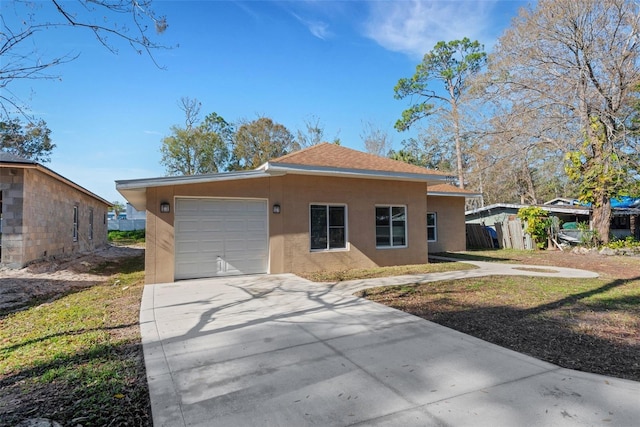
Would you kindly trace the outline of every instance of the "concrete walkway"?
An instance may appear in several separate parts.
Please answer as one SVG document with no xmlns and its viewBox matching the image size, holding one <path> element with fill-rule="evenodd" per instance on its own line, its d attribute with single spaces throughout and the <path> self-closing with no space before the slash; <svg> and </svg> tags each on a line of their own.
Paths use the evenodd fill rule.
<svg viewBox="0 0 640 427">
<path fill-rule="evenodd" d="M 633 426 L 640 420 L 640 383 L 563 369 L 407 314 L 351 295 L 352 291 L 382 284 L 474 277 L 483 274 L 543 274 L 538 267 L 532 272 L 513 266 L 474 262 L 480 269 L 418 276 L 409 276 L 334 284 L 315 284 L 293 275 L 263 275 L 196 280 L 145 286 L 141 310 L 141 329 L 155 426 L 345 426 L 349 425 L 460 426 Z M 591 273 L 555 268 L 546 275 L 592 277 Z"/>
</svg>

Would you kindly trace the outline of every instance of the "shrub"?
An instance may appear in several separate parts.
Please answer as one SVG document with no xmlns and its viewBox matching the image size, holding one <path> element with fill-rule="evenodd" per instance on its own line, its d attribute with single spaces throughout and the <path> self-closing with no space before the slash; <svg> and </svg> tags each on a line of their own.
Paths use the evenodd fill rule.
<svg viewBox="0 0 640 427">
<path fill-rule="evenodd" d="M 525 232 L 531 235 L 538 248 L 541 249 L 545 248 L 548 242 L 549 228 L 551 224 L 551 219 L 547 216 L 547 212 L 541 208 L 531 206 L 533 207 L 526 207 L 520 208 L 517 215 L 521 220 L 526 222 Z"/>
<path fill-rule="evenodd" d="M 120 242 L 124 241 L 136 243 L 140 243 L 145 241 L 145 230 L 119 231 L 121 230 L 112 230 L 108 232 L 108 240 L 111 242 Z"/>
<path fill-rule="evenodd" d="M 640 241 L 636 240 L 633 236 L 628 236 L 623 239 L 616 239 L 609 242 L 606 246 L 612 249 L 629 249 L 640 248 Z"/>
</svg>

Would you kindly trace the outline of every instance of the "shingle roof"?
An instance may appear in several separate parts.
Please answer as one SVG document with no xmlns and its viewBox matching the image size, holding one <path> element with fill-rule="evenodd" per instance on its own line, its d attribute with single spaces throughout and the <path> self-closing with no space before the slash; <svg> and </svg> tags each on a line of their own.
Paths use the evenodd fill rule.
<svg viewBox="0 0 640 427">
<path fill-rule="evenodd" d="M 327 143 L 322 143 L 299 151 L 294 152 L 278 158 L 270 160 L 269 164 L 299 165 L 306 166 L 314 166 L 341 169 L 349 169 L 417 174 L 450 176 L 450 174 L 444 172 L 433 170 L 399 161 L 358 151 L 335 144 Z"/>
<path fill-rule="evenodd" d="M 7 152 L 0 151 L 0 162 L 13 163 L 34 164 L 36 164 L 36 162 L 23 158 Z"/>
<path fill-rule="evenodd" d="M 476 194 L 469 191 L 450 184 L 444 184 L 438 184 L 430 185 L 428 189 L 429 192 L 456 193 L 465 194 Z"/>
<path fill-rule="evenodd" d="M 432 184 L 428 186 L 427 194 L 437 196 L 446 196 L 459 197 L 474 198 L 481 197 L 481 193 L 477 193 L 464 189 L 458 187 L 451 184 L 445 183 L 439 183 L 437 184 Z"/>
</svg>

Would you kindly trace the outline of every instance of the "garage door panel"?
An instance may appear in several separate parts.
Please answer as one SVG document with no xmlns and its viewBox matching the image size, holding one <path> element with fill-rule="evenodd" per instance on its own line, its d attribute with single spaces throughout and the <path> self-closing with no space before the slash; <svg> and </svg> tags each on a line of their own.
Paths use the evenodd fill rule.
<svg viewBox="0 0 640 427">
<path fill-rule="evenodd" d="M 258 203 L 254 203 L 252 204 L 248 204 L 247 207 L 247 212 L 252 213 L 262 213 L 266 215 L 267 211 L 266 206 L 266 204 Z"/>
<path fill-rule="evenodd" d="M 220 204 L 212 201 L 203 200 L 201 208 L 198 210 L 201 212 L 211 214 L 220 214 L 220 215 L 224 214 L 225 210 L 223 206 L 220 206 Z"/>
<path fill-rule="evenodd" d="M 176 199 L 176 214 L 180 214 L 190 212 L 196 212 L 200 209 L 200 204 L 198 203 L 198 199 Z"/>
<path fill-rule="evenodd" d="M 229 274 L 267 273 L 268 265 L 268 213 L 266 200 L 216 199 L 177 199 L 176 201 L 175 234 L 176 279 L 207 277 Z"/>
<path fill-rule="evenodd" d="M 261 231 L 266 230 L 266 220 L 250 219 L 248 219 L 246 223 L 246 227 L 247 231 Z"/>
<path fill-rule="evenodd" d="M 228 212 L 243 212 L 247 211 L 249 206 L 256 203 L 261 203 L 261 201 L 238 200 L 229 200 L 225 203 L 225 207 Z"/>
<path fill-rule="evenodd" d="M 199 228 L 199 221 L 197 220 L 184 220 L 176 224 L 175 231 L 179 233 L 193 232 L 197 232 Z"/>
<path fill-rule="evenodd" d="M 226 221 L 224 226 L 224 230 L 227 232 L 232 232 L 236 235 L 242 233 L 246 230 L 247 223 L 245 220 L 241 219 L 231 219 L 227 221 Z"/>
</svg>

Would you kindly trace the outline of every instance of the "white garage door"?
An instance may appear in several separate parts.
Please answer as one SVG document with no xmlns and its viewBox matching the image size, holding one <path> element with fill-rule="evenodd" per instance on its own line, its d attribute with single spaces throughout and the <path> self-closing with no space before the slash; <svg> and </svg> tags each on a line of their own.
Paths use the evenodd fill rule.
<svg viewBox="0 0 640 427">
<path fill-rule="evenodd" d="M 219 199 L 211 199 L 177 198 L 175 205 L 175 279 L 214 277 L 221 275 L 267 273 L 268 254 L 267 200 Z"/>
</svg>

